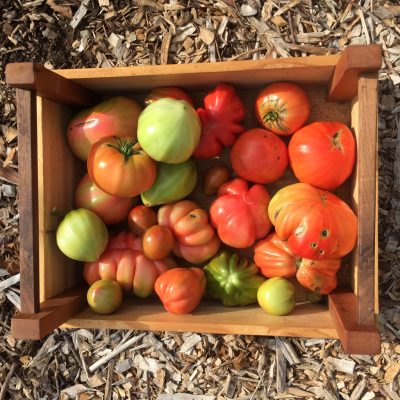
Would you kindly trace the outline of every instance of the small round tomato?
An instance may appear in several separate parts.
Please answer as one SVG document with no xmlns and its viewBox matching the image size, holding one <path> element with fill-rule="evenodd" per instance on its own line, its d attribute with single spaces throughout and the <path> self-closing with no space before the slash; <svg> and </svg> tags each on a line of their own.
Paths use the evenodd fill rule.
<svg viewBox="0 0 400 400">
<path fill-rule="evenodd" d="M 133 139 L 129 137 L 106 137 L 93 145 L 89 154 L 87 165 L 89 175 L 96 185 L 106 192 L 112 195 L 122 197 L 133 197 L 143 192 L 151 187 L 155 180 L 156 176 L 156 163 L 143 151 L 138 143 Z"/>
<path fill-rule="evenodd" d="M 262 184 L 274 182 L 280 178 L 284 173 L 288 165 L 288 154 L 286 145 L 278 136 L 268 130 L 260 129 L 251 129 L 240 136 L 233 146 L 231 152 L 230 157 L 233 170 L 242 178 L 249 181 Z"/>
<path fill-rule="evenodd" d="M 172 250 L 174 246 L 174 238 L 169 228 L 162 226 L 158 225 L 154 225 L 147 230 L 144 234 L 142 244 L 144 254 L 149 258 L 153 260 L 160 260 L 166 258 Z"/>
<path fill-rule="evenodd" d="M 170 98 L 178 100 L 183 100 L 190 104 L 193 108 L 194 106 L 193 101 L 187 93 L 181 89 L 176 87 L 160 87 L 152 90 L 146 98 L 145 102 L 147 105 L 153 102 L 163 98 Z"/>
<path fill-rule="evenodd" d="M 89 210 L 81 208 L 81 209 L 71 211 L 66 215 L 57 228 L 56 237 L 56 241 L 59 248 L 67 257 L 79 261 L 96 261 L 100 256 L 106 247 L 108 240 L 108 231 L 103 221 L 93 212 Z"/>
<path fill-rule="evenodd" d="M 88 174 L 86 174 L 79 183 L 75 191 L 75 206 L 78 208 L 85 208 L 90 210 L 97 214 L 106 224 L 114 224 L 119 223 L 125 220 L 136 199 L 132 198 L 112 196 L 100 189 L 90 178 Z"/>
<path fill-rule="evenodd" d="M 352 133 L 346 125 L 338 122 L 315 122 L 300 129 L 293 136 L 289 144 L 289 156 L 292 169 L 299 181 L 310 184 L 324 190 L 333 190 L 340 186 L 351 174 L 354 166 L 356 154 L 356 144 Z"/>
<path fill-rule="evenodd" d="M 274 277 L 267 280 L 258 288 L 257 299 L 259 304 L 263 310 L 270 314 L 281 316 L 289 314 L 293 309 L 295 305 L 295 286 L 287 279 L 280 277 Z"/>
<path fill-rule="evenodd" d="M 310 112 L 310 104 L 307 96 L 302 88 L 295 84 L 287 82 L 277 82 L 271 84 L 260 92 L 256 100 L 255 107 L 256 115 L 262 126 L 279 135 L 290 135 L 300 128 L 308 119 Z"/>
<path fill-rule="evenodd" d="M 157 216 L 155 212 L 152 208 L 142 205 L 138 205 L 129 212 L 128 219 L 129 226 L 131 230 L 135 235 L 140 236 L 147 230 L 152 226 L 157 224 Z"/>
<path fill-rule="evenodd" d="M 117 310 L 120 306 L 122 302 L 122 290 L 120 286 L 116 281 L 108 279 L 102 279 L 93 283 L 90 287 L 87 293 L 87 301 L 91 309 L 95 312 L 99 314 L 110 314 Z"/>
<path fill-rule="evenodd" d="M 208 196 L 216 194 L 221 185 L 229 180 L 230 176 L 230 172 L 228 168 L 222 165 L 213 165 L 207 169 L 204 176 L 203 189 L 203 193 Z"/>
</svg>

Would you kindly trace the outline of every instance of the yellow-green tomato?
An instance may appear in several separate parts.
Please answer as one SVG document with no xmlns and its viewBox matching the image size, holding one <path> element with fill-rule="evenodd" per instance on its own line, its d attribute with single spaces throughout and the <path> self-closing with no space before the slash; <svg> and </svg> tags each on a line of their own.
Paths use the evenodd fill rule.
<svg viewBox="0 0 400 400">
<path fill-rule="evenodd" d="M 103 252 L 108 242 L 108 232 L 103 220 L 93 212 L 83 208 L 71 211 L 67 214 L 59 225 L 56 234 L 56 239 L 59 249 L 69 258 L 79 261 L 93 262 L 97 260 Z"/>
<path fill-rule="evenodd" d="M 122 290 L 120 286 L 116 281 L 108 279 L 101 279 L 92 284 L 89 289 L 87 293 L 87 301 L 91 309 L 95 312 L 99 314 L 110 314 L 117 310 L 121 304 L 122 300 Z"/>
<path fill-rule="evenodd" d="M 273 277 L 262 283 L 258 289 L 257 298 L 259 304 L 263 310 L 272 315 L 280 315 L 280 316 L 289 314 L 293 309 L 295 305 L 295 286 L 288 280 L 281 277 Z"/>
</svg>

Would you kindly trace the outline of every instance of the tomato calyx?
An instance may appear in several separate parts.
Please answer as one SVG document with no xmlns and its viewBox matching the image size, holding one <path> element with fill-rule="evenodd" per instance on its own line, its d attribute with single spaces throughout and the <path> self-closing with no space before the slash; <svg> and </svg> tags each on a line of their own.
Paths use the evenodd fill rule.
<svg viewBox="0 0 400 400">
<path fill-rule="evenodd" d="M 267 111 L 262 114 L 262 118 L 263 122 L 267 124 L 270 129 L 275 128 L 279 129 L 283 131 L 287 131 L 288 127 L 284 124 L 284 120 L 287 113 L 287 110 L 285 104 L 278 104 L 279 100 L 266 100 L 263 105 Z"/>
<path fill-rule="evenodd" d="M 334 148 L 342 152 L 344 151 L 343 145 L 341 141 L 342 131 L 340 128 L 333 136 L 332 139 L 332 144 Z"/>
<path fill-rule="evenodd" d="M 139 155 L 143 154 L 142 150 L 137 148 L 138 146 L 137 147 L 138 142 L 134 139 L 128 139 L 124 138 L 122 139 L 119 137 L 114 137 L 116 142 L 116 144 L 109 143 L 107 146 L 115 149 L 125 156 L 124 157 L 125 161 L 126 161 L 133 155 Z"/>
</svg>

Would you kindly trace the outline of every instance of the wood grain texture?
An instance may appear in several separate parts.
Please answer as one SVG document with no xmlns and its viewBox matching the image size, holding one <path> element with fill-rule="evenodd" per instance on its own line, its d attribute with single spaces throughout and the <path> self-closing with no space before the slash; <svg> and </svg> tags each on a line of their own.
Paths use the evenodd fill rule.
<svg viewBox="0 0 400 400">
<path fill-rule="evenodd" d="M 333 73 L 339 54 L 329 56 L 313 56 L 301 58 L 275 59 L 268 59 L 249 61 L 239 61 L 193 64 L 141 66 L 110 68 L 99 68 L 75 70 L 57 70 L 56 73 L 62 76 L 73 80 L 93 90 L 105 92 L 122 93 L 147 90 L 158 86 L 178 86 L 188 89 L 208 89 L 221 82 L 231 83 L 241 88 L 263 85 L 273 81 L 286 80 L 294 81 L 305 84 L 327 84 Z"/>
<path fill-rule="evenodd" d="M 22 313 L 18 314 L 12 318 L 11 327 L 11 333 L 15 339 L 22 339 L 39 340 L 57 328 L 63 323 L 74 315 L 81 311 L 86 305 L 86 289 L 81 287 L 77 287 L 64 292 L 40 304 L 40 310 L 34 314 L 26 313 Z"/>
<path fill-rule="evenodd" d="M 350 100 L 357 94 L 358 88 L 358 77 L 361 72 L 367 72 L 378 71 L 381 67 L 382 61 L 381 46 L 376 44 L 371 45 L 355 46 L 349 46 L 341 53 L 328 87 L 328 101 L 343 101 Z"/>
<path fill-rule="evenodd" d="M 53 208 L 65 214 L 74 208 L 74 196 L 75 188 L 80 178 L 85 174 L 86 165 L 75 157 L 69 147 L 66 137 L 67 126 L 73 115 L 72 110 L 67 107 L 53 101 L 37 97 L 37 113 L 38 127 L 37 131 L 38 143 L 38 219 L 40 282 L 40 302 L 48 299 L 73 286 L 82 281 L 82 264 L 64 256 L 58 248 L 55 239 L 55 233 L 61 218 L 53 213 Z"/>
<path fill-rule="evenodd" d="M 64 104 L 71 106 L 85 107 L 93 105 L 101 101 L 101 96 L 75 82 L 64 78 L 58 74 L 39 65 L 31 62 L 15 63 L 6 65 L 6 83 L 11 86 L 17 88 L 36 91 L 37 95 Z"/>
<path fill-rule="evenodd" d="M 242 307 L 225 307 L 218 302 L 202 302 L 193 314 L 183 315 L 176 315 L 166 312 L 158 300 L 129 298 L 124 300 L 120 309 L 114 314 L 103 316 L 96 314 L 88 308 L 67 321 L 64 327 L 76 327 L 110 329 L 132 329 L 161 331 L 192 332 L 228 334 L 270 335 L 299 337 L 332 338 L 338 337 L 326 306 L 310 304 L 299 304 L 290 315 L 281 317 L 273 316 L 266 313 L 257 305 Z"/>
<path fill-rule="evenodd" d="M 37 169 L 36 104 L 34 93 L 28 90 L 17 89 L 16 94 L 17 116 L 18 144 L 19 182 L 19 212 L 20 216 L 19 220 L 20 242 L 20 265 L 21 279 L 20 283 L 21 293 L 21 311 L 24 313 L 36 313 L 39 309 L 39 280 L 37 218 Z"/>
<path fill-rule="evenodd" d="M 352 354 L 364 354 L 375 355 L 380 354 L 380 335 L 375 324 L 361 326 L 357 324 L 357 297 L 354 293 L 348 292 L 338 292 L 329 294 L 329 310 L 338 335 L 345 352 Z"/>
</svg>

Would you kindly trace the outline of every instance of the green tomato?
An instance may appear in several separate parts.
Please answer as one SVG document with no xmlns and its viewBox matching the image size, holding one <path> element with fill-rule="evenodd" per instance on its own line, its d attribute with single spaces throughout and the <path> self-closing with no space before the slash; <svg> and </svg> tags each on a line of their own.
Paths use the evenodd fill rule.
<svg viewBox="0 0 400 400">
<path fill-rule="evenodd" d="M 115 281 L 107 279 L 102 279 L 93 283 L 90 287 L 87 293 L 87 301 L 91 309 L 95 312 L 99 314 L 109 314 L 117 310 L 121 304 L 123 298 L 121 286 Z"/>
<path fill-rule="evenodd" d="M 258 275 L 258 269 L 256 265 L 248 262 L 245 258 L 240 259 L 238 254 L 230 254 L 226 252 L 221 252 L 218 256 L 214 258 L 203 268 L 207 279 L 207 293 L 213 298 L 221 300 L 225 306 L 243 306 L 257 302 L 257 291 L 260 285 L 264 282 L 265 278 Z"/>
<path fill-rule="evenodd" d="M 190 158 L 199 143 L 201 131 L 201 125 L 200 120 L 194 108 L 185 101 L 168 98 L 163 98 L 152 103 L 146 107 L 139 117 L 137 134 L 139 142 L 143 149 L 153 160 L 174 164 L 182 163 Z"/>
<path fill-rule="evenodd" d="M 267 280 L 258 288 L 257 297 L 258 302 L 262 309 L 268 313 L 274 315 L 280 315 L 280 316 L 289 314 L 293 309 L 295 305 L 295 286 L 287 279 L 280 277 L 274 277 Z"/>
<path fill-rule="evenodd" d="M 96 261 L 106 248 L 108 240 L 108 231 L 103 221 L 93 212 L 83 208 L 69 212 L 64 218 L 58 227 L 56 234 L 56 239 L 59 249 L 68 257 L 77 261 L 92 262 Z"/>
<path fill-rule="evenodd" d="M 174 164 L 158 163 L 157 170 L 156 180 L 151 188 L 141 194 L 141 198 L 144 205 L 148 207 L 164 204 L 173 203 L 184 198 L 190 194 L 195 187 L 197 180 L 197 169 L 195 161 L 190 159 L 185 162 L 180 164 Z"/>
</svg>

